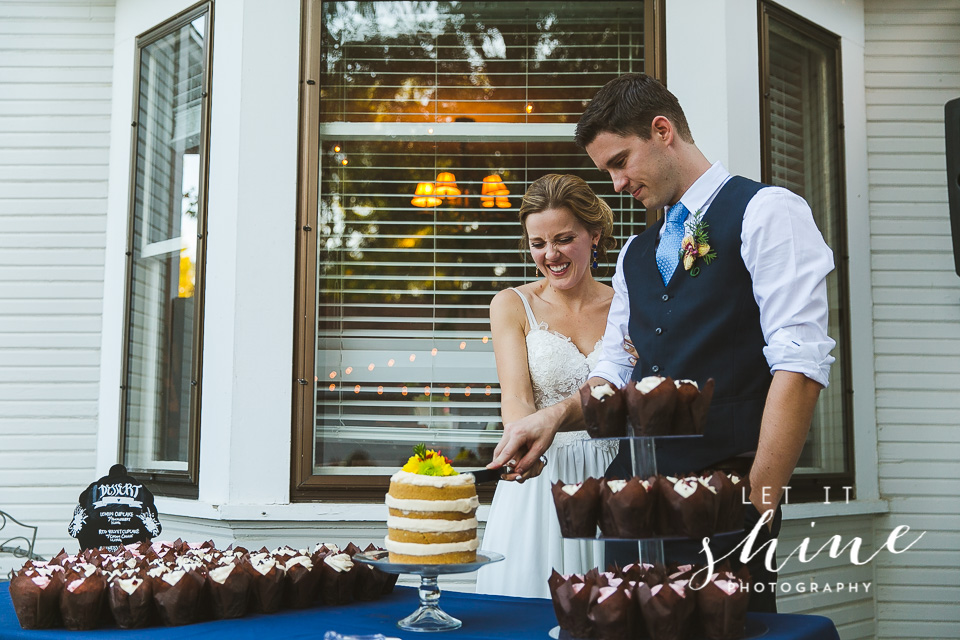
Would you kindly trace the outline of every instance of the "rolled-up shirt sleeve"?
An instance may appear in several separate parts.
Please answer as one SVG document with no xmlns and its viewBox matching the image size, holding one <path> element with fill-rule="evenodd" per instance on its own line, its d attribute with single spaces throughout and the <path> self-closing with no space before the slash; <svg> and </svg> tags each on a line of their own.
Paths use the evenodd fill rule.
<svg viewBox="0 0 960 640">
<path fill-rule="evenodd" d="M 622 263 L 628 247 L 636 236 L 632 236 L 625 243 L 619 254 L 616 269 L 612 281 L 614 295 L 607 318 L 600 359 L 596 367 L 589 373 L 590 377 L 600 377 L 620 388 L 628 382 L 635 367 L 629 361 L 630 355 L 624 348 L 623 341 L 628 332 L 630 308 L 626 284 L 623 274 Z"/>
<path fill-rule="evenodd" d="M 829 381 L 830 365 L 836 360 L 830 354 L 836 343 L 827 335 L 828 303 L 825 277 L 834 269 L 833 255 L 816 225 L 811 210 L 804 199 L 781 187 L 767 187 L 757 193 L 745 209 L 741 238 L 741 255 L 752 278 L 754 295 L 760 310 L 760 322 L 766 344 L 764 354 L 772 372 L 782 370 L 800 373 L 826 387 Z"/>
</svg>

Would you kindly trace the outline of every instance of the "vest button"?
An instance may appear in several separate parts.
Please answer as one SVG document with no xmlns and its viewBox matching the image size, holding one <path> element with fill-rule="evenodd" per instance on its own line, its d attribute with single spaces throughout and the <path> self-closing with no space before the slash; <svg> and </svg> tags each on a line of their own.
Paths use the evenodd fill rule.
<svg viewBox="0 0 960 640">
<path fill-rule="evenodd" d="M 658 373 L 660 369 L 658 365 L 654 365 L 651 367 L 651 371 L 654 373 Z"/>
<path fill-rule="evenodd" d="M 662 333 L 662 328 L 657 327 L 655 330 L 656 335 L 661 335 Z"/>
<path fill-rule="evenodd" d="M 669 295 L 665 294 L 662 295 L 662 300 L 664 301 L 668 301 L 669 299 Z"/>
</svg>

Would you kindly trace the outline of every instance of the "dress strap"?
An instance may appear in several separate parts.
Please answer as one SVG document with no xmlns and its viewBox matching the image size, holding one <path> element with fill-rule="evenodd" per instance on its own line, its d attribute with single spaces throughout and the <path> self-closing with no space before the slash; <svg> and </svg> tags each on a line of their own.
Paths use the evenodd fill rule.
<svg viewBox="0 0 960 640">
<path fill-rule="evenodd" d="M 526 296 L 517 288 L 511 287 L 510 290 L 513 290 L 520 298 L 526 311 L 527 316 L 530 326 L 530 330 L 532 331 L 538 328 L 539 324 L 536 320 Z"/>
</svg>

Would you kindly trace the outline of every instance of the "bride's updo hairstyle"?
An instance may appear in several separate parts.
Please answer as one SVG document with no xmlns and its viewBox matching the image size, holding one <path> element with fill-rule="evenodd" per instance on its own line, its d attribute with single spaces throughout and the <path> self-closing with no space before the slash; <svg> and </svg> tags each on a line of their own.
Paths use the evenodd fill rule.
<svg viewBox="0 0 960 640">
<path fill-rule="evenodd" d="M 522 231 L 520 249 L 523 254 L 529 250 L 529 239 L 526 226 L 526 218 L 530 215 L 552 209 L 564 208 L 571 212 L 590 233 L 600 232 L 600 236 L 597 245 L 597 262 L 605 261 L 607 250 L 616 247 L 616 241 L 612 234 L 613 230 L 613 213 L 609 205 L 597 196 L 584 180 L 574 175 L 549 174 L 536 179 L 524 194 L 520 208 L 519 215 Z"/>
</svg>

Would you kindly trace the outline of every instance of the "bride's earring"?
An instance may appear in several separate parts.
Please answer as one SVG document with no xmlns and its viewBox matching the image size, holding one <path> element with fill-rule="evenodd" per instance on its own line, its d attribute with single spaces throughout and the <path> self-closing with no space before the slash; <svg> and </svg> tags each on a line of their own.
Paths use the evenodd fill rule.
<svg viewBox="0 0 960 640">
<path fill-rule="evenodd" d="M 598 246 L 595 242 L 592 246 L 593 252 L 592 256 L 593 260 L 591 265 L 593 269 L 598 269 L 598 261 L 597 263 L 598 254 L 597 250 Z"/>
</svg>

